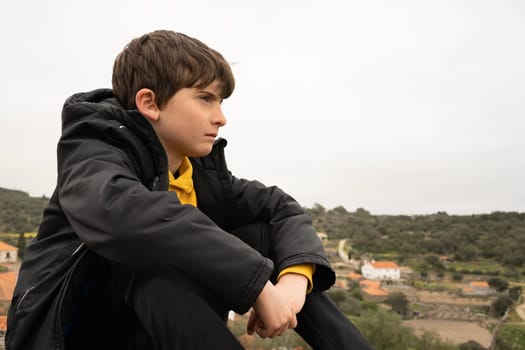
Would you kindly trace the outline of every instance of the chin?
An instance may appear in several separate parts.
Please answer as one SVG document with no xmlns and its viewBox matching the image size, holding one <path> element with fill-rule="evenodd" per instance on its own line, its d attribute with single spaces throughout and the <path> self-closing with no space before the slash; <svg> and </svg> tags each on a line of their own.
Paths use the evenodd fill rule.
<svg viewBox="0 0 525 350">
<path fill-rule="evenodd" d="M 191 156 L 194 157 L 203 157 L 208 155 L 212 151 L 212 147 L 211 146 L 209 147 L 203 148 L 195 151 Z"/>
</svg>

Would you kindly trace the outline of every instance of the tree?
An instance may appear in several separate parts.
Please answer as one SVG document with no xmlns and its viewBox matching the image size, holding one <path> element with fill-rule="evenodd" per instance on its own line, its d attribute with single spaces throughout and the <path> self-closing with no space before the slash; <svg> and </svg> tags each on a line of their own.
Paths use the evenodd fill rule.
<svg viewBox="0 0 525 350">
<path fill-rule="evenodd" d="M 369 217 L 371 213 L 363 208 L 360 207 L 356 209 L 355 214 L 356 216 L 365 217 Z"/>
<path fill-rule="evenodd" d="M 436 331 L 424 330 L 420 336 L 419 335 L 417 349 L 432 350 L 455 350 L 458 348 L 453 343 L 447 340 L 443 341 Z"/>
<path fill-rule="evenodd" d="M 396 312 L 401 315 L 405 315 L 408 311 L 408 307 L 409 303 L 407 298 L 406 295 L 400 292 L 394 292 L 390 294 L 389 294 L 385 302 L 386 303 L 391 306 L 392 310 Z"/>
<path fill-rule="evenodd" d="M 424 257 L 424 259 L 425 263 L 431 267 L 433 269 L 437 271 L 441 271 L 445 270 L 445 267 L 439 259 L 439 257 L 435 255 L 428 255 Z"/>
<path fill-rule="evenodd" d="M 18 239 L 18 245 L 17 243 L 18 249 L 18 256 L 22 259 L 25 253 L 27 245 L 26 236 L 25 238 L 25 233 L 20 233 Z"/>
<path fill-rule="evenodd" d="M 501 292 L 507 289 L 508 287 L 508 283 L 505 279 L 498 277 L 493 277 L 488 280 L 488 284 L 497 291 L 500 292 Z"/>
<path fill-rule="evenodd" d="M 342 303 L 347 299 L 348 295 L 348 291 L 344 290 L 330 290 L 328 293 L 329 298 L 335 303 L 337 307 L 340 307 L 341 303 Z"/>
<path fill-rule="evenodd" d="M 361 289 L 357 288 L 354 288 L 349 291 L 350 296 L 355 299 L 361 301 L 363 300 L 363 295 Z"/>
<path fill-rule="evenodd" d="M 405 350 L 413 348 L 417 344 L 417 339 L 412 330 L 408 327 L 403 325 L 399 316 L 386 310 L 379 309 L 376 311 L 363 311 L 360 318 L 353 321 L 361 334 L 378 350 Z"/>
<path fill-rule="evenodd" d="M 485 350 L 485 347 L 484 347 L 477 342 L 472 340 L 469 341 L 464 343 L 463 342 L 460 346 L 460 350 Z"/>
<path fill-rule="evenodd" d="M 463 275 L 460 273 L 453 273 L 452 277 L 453 281 L 458 281 L 458 282 L 463 280 Z"/>
<path fill-rule="evenodd" d="M 517 286 L 509 289 L 509 297 L 513 300 L 517 302 L 519 299 L 522 292 L 522 288 L 521 286 Z"/>
<path fill-rule="evenodd" d="M 469 261 L 474 259 L 479 253 L 477 248 L 473 246 L 463 245 L 458 247 L 454 254 L 454 256 L 456 260 L 465 261 Z"/>
<path fill-rule="evenodd" d="M 512 301 L 509 295 L 501 295 L 491 304 L 490 311 L 491 314 L 496 317 L 500 317 L 504 315 L 508 308 L 512 305 Z"/>
<path fill-rule="evenodd" d="M 347 315 L 352 315 L 359 316 L 362 310 L 360 302 L 357 299 L 353 298 L 348 298 L 348 299 L 340 303 L 339 308 L 341 312 Z"/>
</svg>

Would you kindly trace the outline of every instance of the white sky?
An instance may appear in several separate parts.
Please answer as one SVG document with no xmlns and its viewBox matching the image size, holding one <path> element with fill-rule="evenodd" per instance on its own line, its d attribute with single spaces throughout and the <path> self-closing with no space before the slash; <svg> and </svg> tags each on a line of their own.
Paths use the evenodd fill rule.
<svg viewBox="0 0 525 350">
<path fill-rule="evenodd" d="M 328 208 L 341 205 L 350 211 L 362 206 L 373 214 L 423 214 L 445 211 L 451 214 L 485 213 L 497 210 L 525 212 L 525 2 L 517 0 L 430 0 L 398 1 L 324 0 L 206 1 L 202 0 L 168 1 L 153 0 L 83 1 L 60 0 L 37 1 L 7 1 L 0 12 L 0 95 L 3 101 L 0 116 L 0 187 L 20 189 L 34 196 L 52 195 L 56 174 L 56 145 L 60 131 L 60 110 L 65 99 L 73 93 L 110 86 L 113 59 L 132 38 L 156 29 L 171 29 L 196 37 L 222 53 L 233 65 L 237 81 L 236 92 L 223 105 L 229 122 L 220 135 L 228 139 L 228 165 L 238 177 L 256 178 L 268 185 L 279 185 L 306 207 L 318 203 Z"/>
</svg>

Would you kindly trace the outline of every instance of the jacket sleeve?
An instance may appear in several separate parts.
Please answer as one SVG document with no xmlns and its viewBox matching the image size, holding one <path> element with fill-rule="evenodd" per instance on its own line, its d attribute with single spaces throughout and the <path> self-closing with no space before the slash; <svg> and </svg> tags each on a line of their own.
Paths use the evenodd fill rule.
<svg viewBox="0 0 525 350">
<path fill-rule="evenodd" d="M 59 168 L 58 187 L 60 204 L 73 229 L 89 248 L 108 259 L 121 263 L 136 271 L 148 271 L 168 276 L 177 270 L 193 278 L 219 299 L 238 313 L 245 313 L 256 299 L 273 270 L 272 262 L 240 240 L 221 229 L 198 209 L 188 205 L 181 205 L 175 193 L 164 191 L 150 191 L 141 183 L 130 157 L 119 147 L 100 137 L 77 136 L 62 137 L 58 147 Z"/>
<path fill-rule="evenodd" d="M 275 277 L 279 272 L 288 267 L 300 264 L 315 264 L 316 268 L 313 278 L 313 286 L 316 291 L 327 290 L 335 281 L 335 273 L 331 268 L 322 244 L 315 231 L 310 218 L 296 200 L 276 186 L 268 187 L 257 181 L 241 179 L 232 176 L 232 182 L 237 212 L 236 216 L 240 221 L 241 225 L 259 221 L 268 222 L 270 226 L 270 237 L 263 240 L 270 246 L 265 248 L 275 265 Z"/>
</svg>

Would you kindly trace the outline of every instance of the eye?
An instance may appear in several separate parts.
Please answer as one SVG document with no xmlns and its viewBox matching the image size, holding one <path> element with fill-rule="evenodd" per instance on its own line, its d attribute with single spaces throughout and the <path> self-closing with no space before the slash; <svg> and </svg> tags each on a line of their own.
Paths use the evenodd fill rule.
<svg viewBox="0 0 525 350">
<path fill-rule="evenodd" d="M 214 97 L 208 94 L 202 94 L 204 95 L 200 95 L 199 98 L 203 101 L 207 103 L 211 102 L 213 98 Z"/>
</svg>

